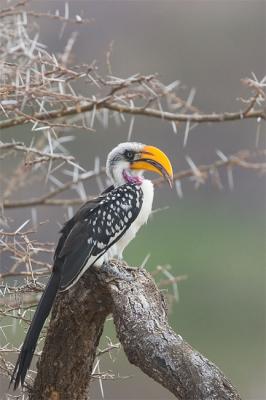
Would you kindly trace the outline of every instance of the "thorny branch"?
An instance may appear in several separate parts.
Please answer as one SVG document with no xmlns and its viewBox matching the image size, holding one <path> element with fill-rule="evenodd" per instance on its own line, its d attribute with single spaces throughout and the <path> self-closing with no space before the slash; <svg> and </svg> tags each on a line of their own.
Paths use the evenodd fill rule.
<svg viewBox="0 0 266 400">
<path fill-rule="evenodd" d="M 28 16 L 38 18 L 43 17 L 69 23 L 86 24 L 90 23 L 94 21 L 94 19 L 83 18 L 79 15 L 76 15 L 74 19 L 69 16 L 69 8 L 68 3 L 65 3 L 64 15 L 60 15 L 59 10 L 56 10 L 55 14 L 50 13 L 36 12 L 29 9 L 25 9 L 25 7 L 29 2 L 29 0 L 23 0 L 18 2 L 14 5 L 4 9 L 0 9 L 0 19 L 12 16 L 15 16 L 23 12 L 25 15 L 24 19 Z"/>
<path fill-rule="evenodd" d="M 0 153 L 4 150 L 12 150 L 20 152 L 26 153 L 25 165 L 29 165 L 50 161 L 58 160 L 68 162 L 74 160 L 74 156 L 67 156 L 63 154 L 47 153 L 38 150 L 34 148 L 32 148 L 26 147 L 22 142 L 2 143 L 0 141 Z M 28 159 L 31 155 L 35 155 L 40 156 L 33 159 Z"/>
<path fill-rule="evenodd" d="M 15 7 L 3 11 L 0 20 L 0 28 L 3 34 L 0 38 L 1 49 L 0 54 L 1 77 L 0 108 L 2 115 L 0 123 L 0 129 L 8 128 L 26 124 L 32 124 L 32 131 L 37 131 L 53 128 L 77 128 L 90 131 L 94 129 L 96 115 L 106 127 L 110 118 L 120 119 L 124 115 L 128 114 L 132 117 L 139 115 L 161 119 L 175 124 L 183 122 L 190 123 L 222 122 L 246 119 L 265 119 L 265 78 L 260 81 L 254 75 L 252 79 L 245 79 L 241 82 L 254 93 L 245 103 L 243 108 L 234 112 L 224 112 L 207 114 L 192 105 L 195 90 L 190 91 L 186 100 L 179 96 L 178 91 L 182 92 L 182 86 L 178 80 L 167 85 L 163 84 L 156 74 L 146 75 L 136 74 L 125 79 L 109 75 L 105 77 L 100 75 L 96 64 L 68 66 L 70 54 L 76 39 L 76 35 L 71 37 L 63 55 L 58 58 L 54 55 L 50 55 L 39 41 L 38 31 L 32 39 L 28 36 L 27 27 L 32 17 L 38 13 L 26 11 L 20 11 L 20 7 Z M 20 58 L 20 65 L 13 62 L 17 54 Z M 65 19 L 69 20 L 69 10 L 65 10 Z M 73 125 L 73 119 L 80 123 Z M 12 14 L 6 18 L 5 13 Z M 14 33 L 14 23 L 17 27 Z M 60 15 L 54 15 L 58 19 Z"/>
<path fill-rule="evenodd" d="M 32 122 L 33 116 L 35 121 L 39 121 L 40 123 L 44 120 L 49 121 L 88 112 L 94 110 L 99 110 L 104 109 L 113 111 L 124 114 L 144 116 L 158 118 L 166 121 L 175 122 L 192 122 L 196 123 L 217 122 L 222 122 L 233 121 L 252 118 L 253 119 L 266 119 L 266 114 L 264 110 L 242 112 L 244 111 L 234 112 L 216 113 L 206 114 L 192 113 L 194 114 L 174 113 L 166 111 L 161 111 L 156 109 L 141 107 L 130 107 L 111 100 L 111 96 L 106 98 L 102 98 L 98 100 L 85 102 L 87 104 L 82 104 L 81 100 L 77 98 L 73 98 L 73 102 L 78 102 L 74 107 L 66 107 L 46 112 L 37 112 L 32 115 L 28 115 L 24 117 L 11 118 L 0 122 L 0 129 L 8 128 Z M 19 112 L 13 108 L 13 113 L 18 114 Z M 6 107 L 6 112 L 11 109 L 11 107 Z M 85 126 L 79 127 L 80 128 L 87 129 Z M 65 127 L 71 127 L 71 125 L 65 125 Z"/>
<path fill-rule="evenodd" d="M 186 178 L 190 178 L 194 181 L 196 186 L 205 183 L 209 177 L 213 183 L 221 189 L 222 185 L 218 170 L 224 167 L 239 167 L 244 169 L 248 169 L 265 174 L 266 168 L 266 162 L 253 162 L 252 159 L 259 156 L 266 156 L 266 150 L 258 150 L 253 152 L 247 151 L 241 151 L 228 157 L 221 152 L 217 152 L 220 158 L 220 159 L 210 164 L 197 166 L 190 158 L 186 158 L 191 168 L 174 173 L 174 180 L 177 182 L 179 194 L 180 194 L 180 182 Z M 4 200 L 3 204 L 4 208 L 8 209 L 24 207 L 30 207 L 43 205 L 60 206 L 70 206 L 83 204 L 86 201 L 94 197 L 91 195 L 85 198 L 60 199 L 53 199 L 58 195 L 78 184 L 79 182 L 83 182 L 96 177 L 103 173 L 104 169 L 99 170 L 101 171 L 81 174 L 76 180 L 71 180 L 63 184 L 58 188 L 51 191 L 42 196 L 25 200 L 17 201 Z M 164 183 L 163 178 L 154 179 L 154 185 L 158 186 Z"/>
</svg>

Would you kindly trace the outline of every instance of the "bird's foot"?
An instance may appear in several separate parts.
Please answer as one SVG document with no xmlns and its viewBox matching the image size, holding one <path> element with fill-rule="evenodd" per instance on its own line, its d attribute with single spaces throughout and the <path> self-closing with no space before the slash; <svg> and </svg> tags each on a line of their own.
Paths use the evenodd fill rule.
<svg viewBox="0 0 266 400">
<path fill-rule="evenodd" d="M 121 262 L 113 259 L 108 262 L 104 262 L 101 267 L 101 271 L 108 274 L 112 279 L 117 279 L 125 280 L 129 282 L 133 280 L 133 277 L 126 271 L 129 269 L 134 269 L 131 267 L 129 268 L 125 262 L 124 264 L 126 265 L 121 265 Z M 126 269 L 126 270 L 118 268 L 122 266 L 127 268 Z"/>
<path fill-rule="evenodd" d="M 123 267 L 128 267 L 128 264 L 121 258 L 114 258 L 110 260 L 109 263 L 109 264 L 114 265 L 119 265 Z"/>
<path fill-rule="evenodd" d="M 118 259 L 112 259 L 108 262 L 112 265 L 112 264 L 117 265 L 118 265 L 125 268 L 130 271 L 134 271 L 139 268 L 137 267 L 133 267 L 128 265 L 127 262 L 120 258 L 116 258 Z"/>
</svg>

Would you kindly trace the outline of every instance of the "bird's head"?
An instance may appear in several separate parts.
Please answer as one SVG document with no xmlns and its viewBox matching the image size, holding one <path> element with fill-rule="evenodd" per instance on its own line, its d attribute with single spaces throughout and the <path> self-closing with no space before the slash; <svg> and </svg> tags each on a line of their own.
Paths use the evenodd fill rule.
<svg viewBox="0 0 266 400">
<path fill-rule="evenodd" d="M 171 164 L 167 156 L 159 149 L 155 147 L 133 142 L 127 142 L 120 144 L 111 151 L 108 156 L 106 166 L 107 175 L 110 177 L 116 187 L 125 183 L 130 183 L 141 184 L 143 180 L 143 173 L 145 170 L 158 173 L 166 179 L 172 188 L 173 176 L 173 172 Z"/>
</svg>

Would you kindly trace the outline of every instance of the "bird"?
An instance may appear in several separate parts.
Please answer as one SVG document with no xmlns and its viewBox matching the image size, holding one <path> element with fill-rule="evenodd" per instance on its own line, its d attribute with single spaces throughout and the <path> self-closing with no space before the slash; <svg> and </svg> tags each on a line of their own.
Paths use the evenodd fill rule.
<svg viewBox="0 0 266 400">
<path fill-rule="evenodd" d="M 71 219 L 66 222 L 60 232 L 61 234 L 54 255 L 52 272 L 38 305 L 21 349 L 11 377 L 10 383 L 15 391 L 19 385 L 23 386 L 27 372 L 30 366 L 41 330 L 51 310 L 57 293 L 68 290 L 75 284 L 88 268 L 93 265 L 100 266 L 114 258 L 122 259 L 124 250 L 134 237 L 142 225 L 146 223 L 151 212 L 154 194 L 154 187 L 152 181 L 143 176 L 144 171 L 154 172 L 164 177 L 171 187 L 173 183 L 173 172 L 171 162 L 164 152 L 156 147 L 134 142 L 128 142 L 117 145 L 109 154 L 106 163 L 106 173 L 111 182 L 109 187 L 97 197 L 86 202 Z"/>
</svg>

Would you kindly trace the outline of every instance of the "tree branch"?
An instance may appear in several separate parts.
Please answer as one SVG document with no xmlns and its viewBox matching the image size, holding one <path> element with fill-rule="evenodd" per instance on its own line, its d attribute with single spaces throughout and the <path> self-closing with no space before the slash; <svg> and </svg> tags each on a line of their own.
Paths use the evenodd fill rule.
<svg viewBox="0 0 266 400">
<path fill-rule="evenodd" d="M 170 328 L 168 324 L 165 300 L 149 274 L 143 269 L 136 269 L 130 268 L 116 262 L 103 265 L 100 269 L 92 266 L 69 292 L 59 294 L 53 311 L 43 352 L 39 363 L 37 376 L 30 394 L 30 400 L 40 400 L 50 398 L 69 400 L 83 400 L 87 399 L 91 373 L 96 353 L 96 348 L 102 333 L 104 321 L 108 313 L 112 312 L 118 336 L 123 346 L 129 361 L 139 367 L 145 373 L 164 386 L 180 400 L 240 400 L 240 397 L 230 382 L 216 366 L 195 350 Z"/>
<path fill-rule="evenodd" d="M 84 275 L 72 289 L 65 293 L 59 294 L 52 313 L 51 319 L 42 354 L 38 368 L 38 372 L 33 387 L 30 391 L 29 396 L 29 400 L 45 400 L 50 399 L 61 400 L 87 400 L 88 388 L 90 383 L 93 365 L 96 355 L 97 347 L 102 333 L 104 322 L 111 309 L 108 303 L 106 294 L 102 287 L 98 285 L 95 273 L 91 272 Z"/>
<path fill-rule="evenodd" d="M 26 154 L 27 156 L 31 154 L 34 155 L 39 156 L 38 158 L 27 160 L 25 161 L 25 165 L 31 165 L 33 164 L 45 162 L 53 160 L 58 160 L 66 162 L 74 161 L 75 160 L 74 156 L 68 156 L 63 154 L 57 153 L 49 153 L 41 151 L 32 147 L 28 147 L 23 144 L 25 143 L 19 142 L 11 142 L 9 143 L 0 143 L 0 152 L 2 151 L 6 151 L 8 150 L 21 152 Z"/>
<path fill-rule="evenodd" d="M 265 156 L 266 150 L 259 150 L 252 152 L 245 150 L 246 151 L 241 151 L 227 157 L 220 152 L 223 158 L 215 161 L 214 163 L 196 166 L 193 162 L 191 168 L 174 173 L 174 181 L 180 181 L 186 178 L 193 177 L 201 183 L 204 183 L 210 174 L 218 170 L 223 167 L 228 167 L 232 168 L 237 166 L 244 169 L 249 169 L 258 172 L 264 172 L 266 169 L 266 162 L 251 162 L 252 158 L 260 156 Z M 81 174 L 76 181 L 72 180 L 53 190 L 42 196 L 25 200 L 13 201 L 7 199 L 3 201 L 3 207 L 7 209 L 28 207 L 45 205 L 43 206 L 66 206 L 79 205 L 92 198 L 94 196 L 90 196 L 85 200 L 80 198 L 70 199 L 54 199 L 58 194 L 62 193 L 81 182 L 97 177 L 105 171 L 103 167 L 99 172 Z M 164 182 L 164 178 L 159 178 L 154 180 L 153 182 L 155 186 L 161 186 Z M 217 181 L 217 175 L 213 176 Z"/>
<path fill-rule="evenodd" d="M 114 102 L 108 102 L 108 100 L 100 99 L 100 100 L 83 105 L 78 105 L 71 107 L 67 107 L 63 109 L 42 112 L 36 113 L 32 116 L 34 120 L 43 121 L 43 120 L 48 121 L 91 111 L 95 108 L 98 110 L 101 109 L 106 109 L 126 114 L 152 117 L 155 118 L 173 122 L 193 122 L 197 123 L 218 122 L 223 122 L 247 119 L 266 119 L 266 110 L 251 111 L 244 113 L 242 111 L 236 112 L 229 112 L 205 114 L 195 113 L 191 114 L 179 113 L 172 113 L 170 112 L 157 110 L 152 108 L 136 107 L 130 107 Z M 0 122 L 0 129 L 5 129 L 31 122 L 31 114 L 30 116 L 7 119 Z"/>
</svg>

